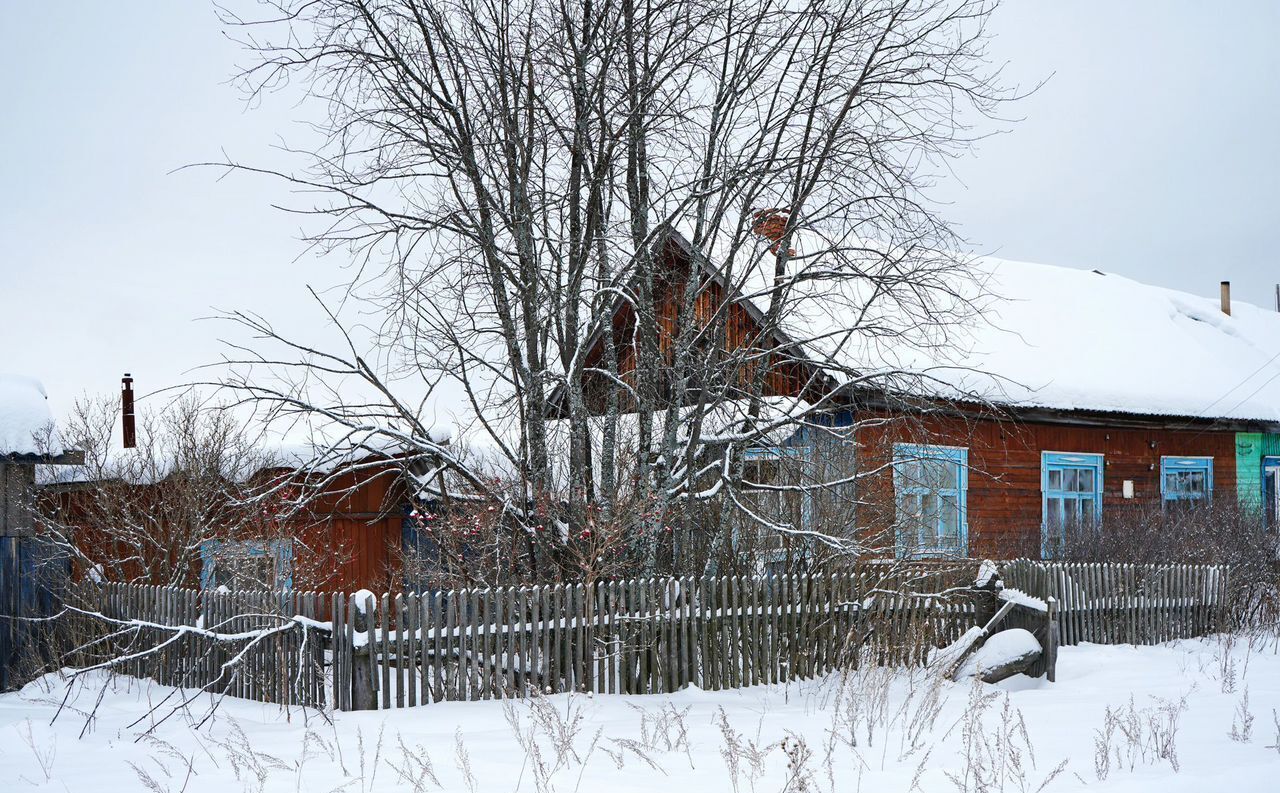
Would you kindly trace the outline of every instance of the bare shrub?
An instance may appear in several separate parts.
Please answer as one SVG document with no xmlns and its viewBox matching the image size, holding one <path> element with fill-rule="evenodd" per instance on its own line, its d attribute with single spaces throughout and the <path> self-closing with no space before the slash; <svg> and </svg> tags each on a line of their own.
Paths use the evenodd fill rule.
<svg viewBox="0 0 1280 793">
<path fill-rule="evenodd" d="M 1252 738 L 1253 725 L 1255 718 L 1249 709 L 1249 692 L 1247 686 L 1243 695 L 1235 710 L 1229 737 L 1234 741 L 1247 744 Z"/>
<path fill-rule="evenodd" d="M 722 708 L 717 712 L 716 723 L 719 728 L 722 739 L 720 754 L 726 765 L 733 790 L 737 793 L 740 789 L 740 780 L 745 779 L 749 790 L 755 791 L 757 782 L 764 776 L 767 757 L 779 744 L 763 744 L 758 741 L 750 739 L 732 727 L 726 714 Z"/>
<path fill-rule="evenodd" d="M 1102 561 L 1147 564 L 1213 564 L 1230 566 L 1230 606 L 1234 625 L 1241 628 L 1275 625 L 1280 618 L 1280 570 L 1277 566 L 1280 550 L 1280 532 L 1264 528 L 1261 516 L 1255 511 L 1224 501 L 1178 507 L 1155 504 L 1137 504 L 1121 509 L 1109 509 L 1103 526 L 1095 531 L 1082 531 L 1068 536 L 1061 552 L 1062 558 L 1074 561 Z"/>
<path fill-rule="evenodd" d="M 37 523 L 42 536 L 69 555 L 86 580 L 186 587 L 199 585 L 207 555 L 242 547 L 241 542 L 294 544 L 298 539 L 297 489 L 256 487 L 255 475 L 277 469 L 282 461 L 228 411 L 188 397 L 142 414 L 135 449 L 117 449 L 115 433 L 119 415 L 118 398 L 80 399 L 61 431 L 66 443 L 86 452 L 84 466 L 52 467 L 46 475 Z M 258 558 L 225 557 L 214 560 L 226 583 L 238 589 L 278 589 L 283 571 L 264 553 L 267 564 L 257 564 Z M 299 547 L 291 555 L 295 566 L 308 557 Z M 306 580 L 308 571 L 291 568 L 287 574 Z"/>
<path fill-rule="evenodd" d="M 1132 771 L 1140 765 L 1155 765 L 1163 761 L 1167 762 L 1175 773 L 1180 769 L 1176 743 L 1180 717 L 1187 709 L 1186 696 L 1177 701 L 1156 698 L 1154 705 L 1138 708 L 1132 695 L 1127 705 L 1105 708 L 1103 727 L 1095 731 L 1095 772 L 1099 781 L 1106 780 L 1113 770 L 1122 769 Z"/>
<path fill-rule="evenodd" d="M 972 685 L 965 712 L 943 739 L 949 738 L 959 726 L 963 766 L 957 770 L 947 770 L 945 774 L 959 793 L 987 793 L 991 791 L 1015 790 L 1024 793 L 1041 791 L 1054 781 L 1067 767 L 1065 759 L 1036 783 L 1032 775 L 1036 770 L 1035 751 L 1021 711 L 1013 707 L 1007 694 L 987 689 L 976 680 Z M 992 719 L 985 718 L 998 701 L 1003 703 Z"/>
</svg>

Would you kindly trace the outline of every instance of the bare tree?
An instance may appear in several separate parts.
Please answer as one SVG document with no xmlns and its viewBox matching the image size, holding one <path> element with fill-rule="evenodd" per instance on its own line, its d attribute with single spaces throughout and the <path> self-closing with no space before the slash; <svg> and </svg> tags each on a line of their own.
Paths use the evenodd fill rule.
<svg viewBox="0 0 1280 793">
<path fill-rule="evenodd" d="M 294 542 L 296 507 L 281 497 L 273 501 L 261 498 L 253 476 L 276 467 L 276 458 L 261 446 L 229 412 L 204 406 L 192 396 L 178 400 L 161 410 L 144 413 L 136 448 L 120 449 L 114 436 L 119 420 L 119 399 L 111 397 L 78 401 L 68 422 L 61 427 L 62 437 L 85 453 L 85 465 L 49 469 L 38 524 L 42 534 L 68 553 L 89 579 L 166 586 L 187 586 L 198 583 L 208 555 L 236 588 L 271 588 L 278 585 L 272 557 L 235 556 L 244 543 Z"/>
<path fill-rule="evenodd" d="M 227 385 L 270 418 L 324 427 L 333 444 L 393 448 L 427 500 L 496 507 L 504 530 L 534 541 L 524 561 L 534 569 L 558 569 L 565 541 L 589 529 L 588 520 L 625 524 L 633 569 L 702 569 L 735 558 L 745 532 L 841 554 L 865 552 L 867 539 L 849 531 L 859 469 L 850 462 L 864 421 L 832 422 L 831 414 L 874 392 L 882 404 L 904 393 L 974 398 L 972 382 L 954 376 L 951 351 L 984 302 L 985 288 L 970 274 L 961 242 L 926 199 L 932 173 L 974 141 L 969 119 L 989 119 L 1010 93 L 999 88 L 983 56 L 988 0 L 870 0 L 740 4 L 695 0 L 548 3 L 541 0 L 275 0 L 261 16 L 223 15 L 251 59 L 240 78 L 252 99 L 299 79 L 326 110 L 295 171 L 266 171 L 232 160 L 217 165 L 273 174 L 318 199 L 293 209 L 323 222 L 309 227 L 312 245 L 353 255 L 359 268 L 340 298 L 322 305 L 344 334 L 340 350 L 289 337 L 258 316 L 231 314 L 258 338 L 231 357 Z M 815 449 L 794 476 L 747 451 L 801 443 Z M 461 403 L 456 444 L 443 444 L 433 425 L 442 400 Z M 555 505 L 555 531 L 539 534 L 539 506 Z M 802 522 L 794 504 L 826 499 Z M 461 450 L 486 448 L 481 466 Z"/>
</svg>

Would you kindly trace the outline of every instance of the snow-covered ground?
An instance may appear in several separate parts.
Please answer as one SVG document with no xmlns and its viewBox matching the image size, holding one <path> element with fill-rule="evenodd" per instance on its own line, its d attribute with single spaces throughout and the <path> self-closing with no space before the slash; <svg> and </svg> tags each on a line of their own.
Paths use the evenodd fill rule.
<svg viewBox="0 0 1280 793">
<path fill-rule="evenodd" d="M 1057 684 L 1018 677 L 997 685 L 938 682 L 926 672 L 878 669 L 800 685 L 639 697 L 559 695 L 537 701 L 440 704 L 400 711 L 351 714 L 282 713 L 277 709 L 227 699 L 199 730 L 188 717 L 174 716 L 148 733 L 149 722 L 133 723 L 171 690 L 122 678 L 108 682 L 100 677 L 74 689 L 62 714 L 50 723 L 67 689 L 55 676 L 0 698 L 0 790 L 116 791 L 139 790 L 227 793 L 243 790 L 290 791 L 692 791 L 1035 791 L 1048 778 L 1047 791 L 1280 791 L 1280 659 L 1274 639 L 1264 645 L 1216 638 L 1155 647 L 1085 645 L 1061 649 Z"/>
</svg>

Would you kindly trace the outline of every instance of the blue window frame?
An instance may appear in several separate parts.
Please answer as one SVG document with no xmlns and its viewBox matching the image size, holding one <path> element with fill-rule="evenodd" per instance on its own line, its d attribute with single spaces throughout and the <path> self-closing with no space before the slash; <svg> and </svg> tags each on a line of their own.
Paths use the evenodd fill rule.
<svg viewBox="0 0 1280 793">
<path fill-rule="evenodd" d="M 1211 500 L 1213 491 L 1213 457 L 1195 457 L 1161 456 L 1161 489 L 1162 499 L 1165 504 L 1206 501 Z"/>
<path fill-rule="evenodd" d="M 899 557 L 944 556 L 968 556 L 967 513 L 968 449 L 959 447 L 906 444 L 895 444 L 893 448 L 893 471 L 896 500 L 896 515 L 895 526 L 896 552 Z"/>
<path fill-rule="evenodd" d="M 1264 527 L 1269 530 L 1274 529 L 1280 524 L 1280 457 L 1272 456 L 1264 456 L 1262 464 L 1262 498 L 1264 522 Z"/>
<path fill-rule="evenodd" d="M 215 541 L 204 541 L 201 545 L 201 588 L 214 589 L 224 586 L 232 590 L 288 589 L 292 587 L 293 555 L 293 540 L 251 541 Z"/>
<path fill-rule="evenodd" d="M 1042 452 L 1042 556 L 1049 559 L 1057 555 L 1069 540 L 1095 530 L 1101 524 L 1104 464 L 1103 454 L 1051 452 Z"/>
</svg>

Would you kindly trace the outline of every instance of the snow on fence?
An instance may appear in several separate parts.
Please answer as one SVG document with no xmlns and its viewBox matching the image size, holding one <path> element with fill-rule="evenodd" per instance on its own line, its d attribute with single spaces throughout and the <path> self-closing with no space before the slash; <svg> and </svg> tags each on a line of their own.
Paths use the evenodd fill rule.
<svg viewBox="0 0 1280 793">
<path fill-rule="evenodd" d="M 1058 604 L 1058 643 L 1066 646 L 1087 642 L 1110 644 L 1155 644 L 1174 639 L 1195 637 L 1224 629 L 1228 606 L 1229 567 L 1202 565 L 1041 562 L 1021 558 L 1004 564 L 1001 574 L 1006 585 L 1042 599 L 1054 598 Z"/>
</svg>

